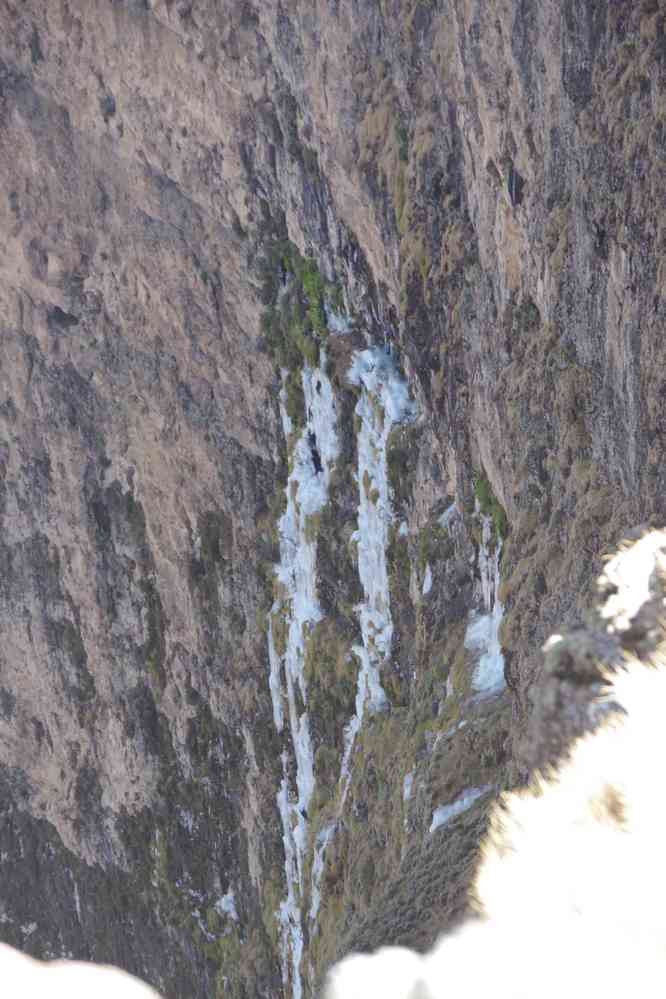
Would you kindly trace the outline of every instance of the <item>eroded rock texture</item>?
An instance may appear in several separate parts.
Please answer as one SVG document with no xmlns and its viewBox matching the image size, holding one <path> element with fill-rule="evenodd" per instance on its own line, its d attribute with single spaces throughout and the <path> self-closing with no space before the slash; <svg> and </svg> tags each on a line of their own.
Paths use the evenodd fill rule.
<svg viewBox="0 0 666 999">
<path fill-rule="evenodd" d="M 214 0 L 0 0 L 0 780 L 0 921 L 3 939 L 39 956 L 69 955 L 118 963 L 172 996 L 308 996 L 330 961 L 352 947 L 400 942 L 429 947 L 440 928 L 460 917 L 491 792 L 516 781 L 561 747 L 534 739 L 530 690 L 539 671 L 539 646 L 557 624 L 576 625 L 604 553 L 634 524 L 664 519 L 664 172 L 666 167 L 665 12 L 656 0 L 626 4 L 479 0 L 319 0 L 315 3 Z M 328 288 L 327 374 L 335 388 L 338 452 L 325 505 L 300 531 L 316 543 L 315 582 L 322 618 L 311 617 L 299 643 L 304 687 L 294 695 L 294 718 L 308 717 L 315 786 L 301 819 L 294 729 L 276 726 L 275 700 L 287 699 L 283 634 L 271 689 L 267 630 L 279 600 L 280 519 L 300 433 L 312 433 L 317 416 L 304 411 L 300 371 L 318 360 L 307 340 L 285 389 L 293 434 L 279 412 L 279 366 L 261 314 L 291 298 L 296 271 L 313 298 L 318 273 Z M 344 770 L 347 726 L 358 708 L 363 591 L 356 533 L 362 504 L 379 504 L 389 524 L 386 554 L 392 634 L 377 657 L 386 706 L 364 715 Z M 388 399 L 346 376 L 361 349 L 387 345 L 408 384 L 416 417 L 394 423 L 383 458 L 359 464 L 364 424 L 380 440 Z M 294 931 L 279 907 L 288 896 L 285 845 L 291 827 L 304 830 Z M 484 787 L 471 806 L 431 832 L 435 812 Z M 482 686 L 499 663 L 509 688 Z"/>
</svg>

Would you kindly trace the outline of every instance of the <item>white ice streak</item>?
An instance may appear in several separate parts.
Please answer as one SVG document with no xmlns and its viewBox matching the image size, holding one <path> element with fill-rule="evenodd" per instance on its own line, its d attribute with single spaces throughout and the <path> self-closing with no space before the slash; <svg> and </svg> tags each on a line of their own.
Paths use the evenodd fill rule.
<svg viewBox="0 0 666 999">
<path fill-rule="evenodd" d="M 77 918 L 80 925 L 81 923 L 81 911 L 80 898 L 79 893 L 78 886 L 75 880 L 73 882 L 74 892 L 75 908 L 76 906 Z"/>
<path fill-rule="evenodd" d="M 345 728 L 340 780 L 342 791 L 339 799 L 336 819 L 321 830 L 316 841 L 312 873 L 310 919 L 314 924 L 321 901 L 320 885 L 327 847 L 337 829 L 351 781 L 350 758 L 366 710 L 379 711 L 386 706 L 386 697 L 379 678 L 379 666 L 390 654 L 393 627 L 390 612 L 386 550 L 388 543 L 388 527 L 392 518 L 386 460 L 386 447 L 392 424 L 414 417 L 414 405 L 410 402 L 406 385 L 398 375 L 391 357 L 380 347 L 355 353 L 348 377 L 351 383 L 361 387 L 362 393 L 355 410 L 361 424 L 357 442 L 359 498 L 358 527 L 350 539 L 357 544 L 359 576 L 364 590 L 365 601 L 357 607 L 363 640 L 363 646 L 354 646 L 353 650 L 360 662 L 354 715 Z M 400 530 L 401 537 L 408 534 L 408 525 L 404 521 Z"/>
<path fill-rule="evenodd" d="M 413 786 L 415 771 L 411 771 L 404 777 L 403 784 L 403 796 L 404 814 L 403 823 L 405 830 L 409 830 L 409 803 L 411 799 L 413 791 Z"/>
<path fill-rule="evenodd" d="M 409 399 L 407 385 L 397 372 L 392 356 L 382 348 L 376 347 L 355 353 L 348 377 L 349 381 L 362 389 L 355 411 L 361 423 L 357 439 L 359 497 L 357 543 L 359 576 L 366 598 L 357 608 L 361 629 L 363 644 L 352 648 L 360 662 L 354 715 L 346 727 L 341 778 L 344 782 L 343 799 L 346 795 L 350 778 L 349 763 L 355 739 L 361 725 L 365 711 L 376 712 L 384 709 L 387 702 L 380 678 L 380 667 L 390 656 L 393 628 L 390 607 L 387 560 L 388 530 L 392 517 L 386 455 L 387 442 L 392 425 L 414 417 L 414 405 Z"/>
<path fill-rule="evenodd" d="M 317 835 L 312 868 L 311 883 L 311 902 L 309 914 L 310 921 L 313 925 L 317 917 L 321 901 L 321 879 L 324 869 L 325 851 L 337 827 L 337 822 L 332 822 L 322 828 Z"/>
<path fill-rule="evenodd" d="M 498 595 L 500 580 L 499 562 L 501 551 L 501 541 L 497 538 L 494 553 L 490 553 L 490 543 L 493 532 L 492 518 L 483 515 L 482 539 L 479 551 L 479 569 L 481 580 L 481 595 L 485 613 L 474 615 L 467 628 L 464 641 L 465 646 L 468 650 L 481 653 L 472 680 L 473 690 L 478 693 L 491 694 L 499 693 L 505 687 L 504 661 L 499 638 L 499 633 L 504 611 Z"/>
<path fill-rule="evenodd" d="M 429 594 L 432 588 L 432 573 L 431 568 L 429 562 L 426 566 L 423 584 L 422 589 L 422 594 L 425 596 Z"/>
<path fill-rule="evenodd" d="M 281 669 L 281 660 L 275 647 L 272 622 L 272 612 L 277 608 L 274 604 L 269 617 L 268 632 L 269 671 L 269 685 L 272 702 L 274 723 L 278 732 L 282 732 L 284 724 L 284 714 L 282 700 Z"/>
<path fill-rule="evenodd" d="M 281 421 L 284 435 L 287 442 L 293 430 L 293 425 L 286 408 L 287 396 L 286 385 L 286 381 L 288 374 L 288 369 L 284 368 L 281 371 L 281 386 L 279 394 L 280 410 Z"/>
<path fill-rule="evenodd" d="M 458 510 L 455 500 L 441 515 L 439 518 L 439 523 L 441 527 L 448 530 L 453 520 L 458 514 Z"/>
<path fill-rule="evenodd" d="M 272 621 L 269 625 L 270 686 L 275 726 L 281 732 L 285 721 L 285 700 L 294 758 L 296 787 L 290 786 L 288 752 L 282 754 L 283 778 L 277 800 L 282 822 L 287 895 L 279 910 L 282 933 L 281 961 L 284 988 L 288 989 L 290 965 L 292 999 L 302 999 L 302 984 L 300 966 L 303 953 L 302 910 L 304 856 L 308 839 L 307 812 L 315 786 L 313 753 L 307 710 L 299 710 L 298 695 L 303 706 L 307 707 L 307 693 L 304 674 L 304 644 L 308 629 L 322 618 L 316 591 L 316 540 L 307 529 L 308 519 L 326 505 L 330 475 L 338 455 L 335 402 L 331 383 L 324 373 L 325 359 L 323 350 L 321 368 L 304 367 L 302 378 L 305 406 L 306 425 L 293 447 L 290 473 L 286 487 L 287 507 L 279 522 L 280 560 L 275 573 L 283 590 L 272 607 L 271 615 L 278 614 L 288 623 L 286 650 L 281 657 L 275 646 Z M 284 434 L 292 433 L 292 425 L 285 411 L 285 400 L 282 392 L 280 398 Z"/>
<path fill-rule="evenodd" d="M 302 984 L 300 968 L 303 954 L 304 939 L 301 920 L 299 867 L 296 842 L 291 832 L 291 821 L 292 807 L 289 800 L 288 781 L 284 775 L 277 801 L 282 821 L 287 891 L 287 897 L 280 904 L 279 913 L 281 928 L 281 969 L 285 994 L 288 989 L 290 964 L 291 969 L 292 999 L 302 999 Z M 288 762 L 287 753 L 282 753 L 283 770 L 286 774 Z"/>
<path fill-rule="evenodd" d="M 474 788 L 468 789 L 452 802 L 447 805 L 441 806 L 434 810 L 429 831 L 431 834 L 437 829 L 449 822 L 452 819 L 470 808 L 478 798 L 494 789 L 492 785 L 486 785 L 479 788 Z"/>
</svg>

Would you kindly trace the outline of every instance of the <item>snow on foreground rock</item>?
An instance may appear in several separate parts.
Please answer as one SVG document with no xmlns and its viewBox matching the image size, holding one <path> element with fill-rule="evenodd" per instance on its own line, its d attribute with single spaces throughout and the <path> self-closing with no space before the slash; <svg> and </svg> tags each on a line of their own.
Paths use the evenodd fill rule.
<svg viewBox="0 0 666 999">
<path fill-rule="evenodd" d="M 581 657 L 596 647 L 597 674 L 588 714 L 598 727 L 577 740 L 566 762 L 550 775 L 537 778 L 528 792 L 509 794 L 495 809 L 475 886 L 480 918 L 471 919 L 424 957 L 398 948 L 387 948 L 372 956 L 352 956 L 331 970 L 325 992 L 326 999 L 441 999 L 451 996 L 559 999 L 563 996 L 663 997 L 666 985 L 666 865 L 663 860 L 666 805 L 663 764 L 666 755 L 666 637 L 664 618 L 666 586 L 666 533 L 653 532 L 608 563 L 599 588 L 607 599 L 592 627 L 564 639 L 557 635 L 547 644 L 545 670 L 549 684 L 581 649 Z"/>
<path fill-rule="evenodd" d="M 0 979 L 2 995 L 8 999 L 78 999 L 159 999 L 157 992 L 137 979 L 114 967 L 62 960 L 47 962 L 37 961 L 4 944 L 0 944 Z"/>
</svg>

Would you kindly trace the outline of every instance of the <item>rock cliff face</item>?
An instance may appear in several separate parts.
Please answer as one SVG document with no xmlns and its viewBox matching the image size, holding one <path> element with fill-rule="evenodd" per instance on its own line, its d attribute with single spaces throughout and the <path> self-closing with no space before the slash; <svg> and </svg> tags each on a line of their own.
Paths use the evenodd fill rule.
<svg viewBox="0 0 666 999">
<path fill-rule="evenodd" d="M 534 735 L 530 690 L 539 678 L 539 646 L 556 624 L 576 625 L 604 553 L 636 522 L 664 522 L 665 314 L 666 33 L 664 5 L 483 0 L 318 0 L 314 3 L 213 0 L 0 0 L 0 628 L 0 923 L 4 940 L 38 956 L 74 956 L 118 963 L 172 996 L 311 996 L 329 962 L 351 948 L 390 942 L 426 946 L 461 913 L 489 799 L 561 748 Z"/>
</svg>

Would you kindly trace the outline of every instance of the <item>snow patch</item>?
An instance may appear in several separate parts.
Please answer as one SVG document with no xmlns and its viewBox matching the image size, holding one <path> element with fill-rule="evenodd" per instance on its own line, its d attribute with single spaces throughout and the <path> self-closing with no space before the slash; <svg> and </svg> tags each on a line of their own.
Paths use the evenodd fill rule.
<svg viewBox="0 0 666 999">
<path fill-rule="evenodd" d="M 426 567 L 423 585 L 422 589 L 422 593 L 424 596 L 430 593 L 432 586 L 432 573 L 431 568 L 429 562 Z"/>
<path fill-rule="evenodd" d="M 343 335 L 348 334 L 351 330 L 351 318 L 347 315 L 341 312 L 335 311 L 327 302 L 324 307 L 328 329 L 331 334 L 336 335 Z"/>
<path fill-rule="evenodd" d="M 414 776 L 414 771 L 410 771 L 404 778 L 403 783 L 403 802 L 407 802 L 410 800 L 412 792 Z"/>
<path fill-rule="evenodd" d="M 430 835 L 437 829 L 446 824 L 452 819 L 470 808 L 478 798 L 494 789 L 492 785 L 486 785 L 479 788 L 472 788 L 465 791 L 451 803 L 447 805 L 441 806 L 434 810 L 429 831 Z"/>
<path fill-rule="evenodd" d="M 351 368 L 348 373 L 348 380 L 353 384 L 364 388 L 379 400 L 387 417 L 386 438 L 393 424 L 415 417 L 415 405 L 409 398 L 407 384 L 397 371 L 392 355 L 379 346 L 355 353 Z"/>
<path fill-rule="evenodd" d="M 500 580 L 499 562 L 501 551 L 501 542 L 498 538 L 493 555 L 490 551 L 490 544 L 493 534 L 492 518 L 483 515 L 482 522 L 482 538 L 478 558 L 481 583 L 481 596 L 485 613 L 473 615 L 465 634 L 464 645 L 468 650 L 480 653 L 478 662 L 472 678 L 472 688 L 476 693 L 493 694 L 501 692 L 505 687 L 504 662 L 499 636 L 504 609 L 498 597 Z"/>
<path fill-rule="evenodd" d="M 235 892 L 230 888 L 226 894 L 216 901 L 215 906 L 216 911 L 221 915 L 227 915 L 237 923 L 239 920 L 235 899 Z"/>
<path fill-rule="evenodd" d="M 192 833 L 195 825 L 195 821 L 193 813 L 186 809 L 178 808 L 178 815 L 182 826 L 186 829 L 188 833 Z"/>
</svg>

